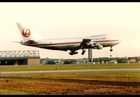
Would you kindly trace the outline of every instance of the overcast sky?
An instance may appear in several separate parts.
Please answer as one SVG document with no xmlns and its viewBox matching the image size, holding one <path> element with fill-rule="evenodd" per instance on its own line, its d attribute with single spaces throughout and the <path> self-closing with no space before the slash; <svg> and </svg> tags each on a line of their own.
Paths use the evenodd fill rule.
<svg viewBox="0 0 140 97">
<path fill-rule="evenodd" d="M 40 57 L 45 58 L 47 57 L 52 58 L 84 58 L 88 57 L 88 52 L 85 53 L 85 55 L 81 55 L 81 50 L 78 50 L 79 53 L 73 56 L 69 55 L 69 51 L 62 51 L 42 49 L 24 46 L 18 43 L 14 43 L 10 41 L 15 41 L 20 42 L 22 39 L 21 35 L 16 25 L 16 21 L 27 27 L 31 29 L 31 33 L 45 39 L 50 38 L 61 38 L 80 37 L 91 36 L 99 34 L 114 34 L 121 38 L 122 42 L 119 44 L 113 47 L 113 52 L 110 52 L 110 48 L 104 48 L 101 50 L 93 50 L 93 58 L 100 57 L 110 57 L 111 54 L 114 57 L 136 56 L 140 56 L 140 4 L 139 2 L 133 3 L 135 2 L 124 3 L 114 2 L 116 3 L 106 2 L 101 3 L 93 2 L 75 2 L 77 3 L 71 2 L 66 3 L 64 2 L 60 2 L 53 3 L 49 2 L 35 3 L 36 2 L 28 3 L 4 3 L 0 2 L 0 13 L 1 11 L 0 20 L 0 44 L 1 42 L 0 50 L 39 50 L 40 54 Z"/>
</svg>

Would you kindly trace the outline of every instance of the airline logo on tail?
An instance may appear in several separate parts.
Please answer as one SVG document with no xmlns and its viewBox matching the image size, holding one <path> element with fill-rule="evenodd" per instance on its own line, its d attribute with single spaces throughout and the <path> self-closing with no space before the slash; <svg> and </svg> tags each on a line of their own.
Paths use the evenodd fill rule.
<svg viewBox="0 0 140 97">
<path fill-rule="evenodd" d="M 22 31 L 22 35 L 25 37 L 29 37 L 30 35 L 31 34 L 29 29 L 25 29 L 25 27 Z"/>
</svg>

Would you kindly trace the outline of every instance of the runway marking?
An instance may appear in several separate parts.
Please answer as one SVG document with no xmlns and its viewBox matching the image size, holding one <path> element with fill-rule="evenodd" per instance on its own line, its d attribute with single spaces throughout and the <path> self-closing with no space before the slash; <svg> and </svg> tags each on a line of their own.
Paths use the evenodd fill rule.
<svg viewBox="0 0 140 97">
<path fill-rule="evenodd" d="M 40 71 L 42 70 L 38 71 L 19 71 L 5 72 L 0 72 L 0 75 L 4 75 L 17 74 L 38 74 L 53 73 L 73 73 L 88 72 L 140 72 L 140 69 L 89 69 L 87 70 L 54 70 Z"/>
</svg>

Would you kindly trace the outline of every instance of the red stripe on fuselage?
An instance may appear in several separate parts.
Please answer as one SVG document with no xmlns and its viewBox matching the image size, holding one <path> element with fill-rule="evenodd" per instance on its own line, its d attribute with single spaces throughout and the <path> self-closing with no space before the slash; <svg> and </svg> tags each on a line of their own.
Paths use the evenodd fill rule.
<svg viewBox="0 0 140 97">
<path fill-rule="evenodd" d="M 52 43 L 40 44 L 35 44 L 31 45 L 33 44 L 27 46 L 44 46 L 51 45 L 55 45 L 68 44 L 72 44 L 81 43 L 83 41 L 78 41 L 80 42 L 68 42 L 56 43 Z M 91 40 L 91 42 L 110 42 L 117 41 L 119 40 Z"/>
</svg>

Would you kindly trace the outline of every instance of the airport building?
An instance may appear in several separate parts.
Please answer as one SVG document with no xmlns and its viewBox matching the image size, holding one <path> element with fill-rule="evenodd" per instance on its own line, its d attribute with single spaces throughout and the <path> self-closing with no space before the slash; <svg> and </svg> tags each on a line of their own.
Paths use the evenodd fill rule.
<svg viewBox="0 0 140 97">
<path fill-rule="evenodd" d="M 128 57 L 129 62 L 132 63 L 140 63 L 140 57 Z"/>
<path fill-rule="evenodd" d="M 140 57 L 127 57 L 129 58 L 125 57 L 115 57 L 113 58 L 103 57 L 101 58 L 93 58 L 93 60 L 94 62 L 103 64 L 106 63 L 140 63 Z"/>
<path fill-rule="evenodd" d="M 128 58 L 123 58 L 125 57 L 121 58 L 117 57 L 114 58 L 110 57 L 112 58 L 106 57 L 102 57 L 100 58 L 94 58 L 93 60 L 94 62 L 103 64 L 108 63 L 128 63 L 129 62 Z"/>
<path fill-rule="evenodd" d="M 93 62 L 99 64 L 113 63 L 140 63 L 140 57 L 127 57 L 129 58 L 125 57 L 117 57 L 113 58 L 111 54 L 111 57 L 110 58 L 108 57 L 94 58 L 92 58 L 92 49 L 88 49 L 88 58 L 87 62 Z"/>
<path fill-rule="evenodd" d="M 39 65 L 40 64 L 40 60 L 39 51 L 37 50 L 18 50 L 14 51 L 16 50 L 12 51 L 11 50 L 9 51 L 0 51 L 0 65 Z"/>
</svg>

